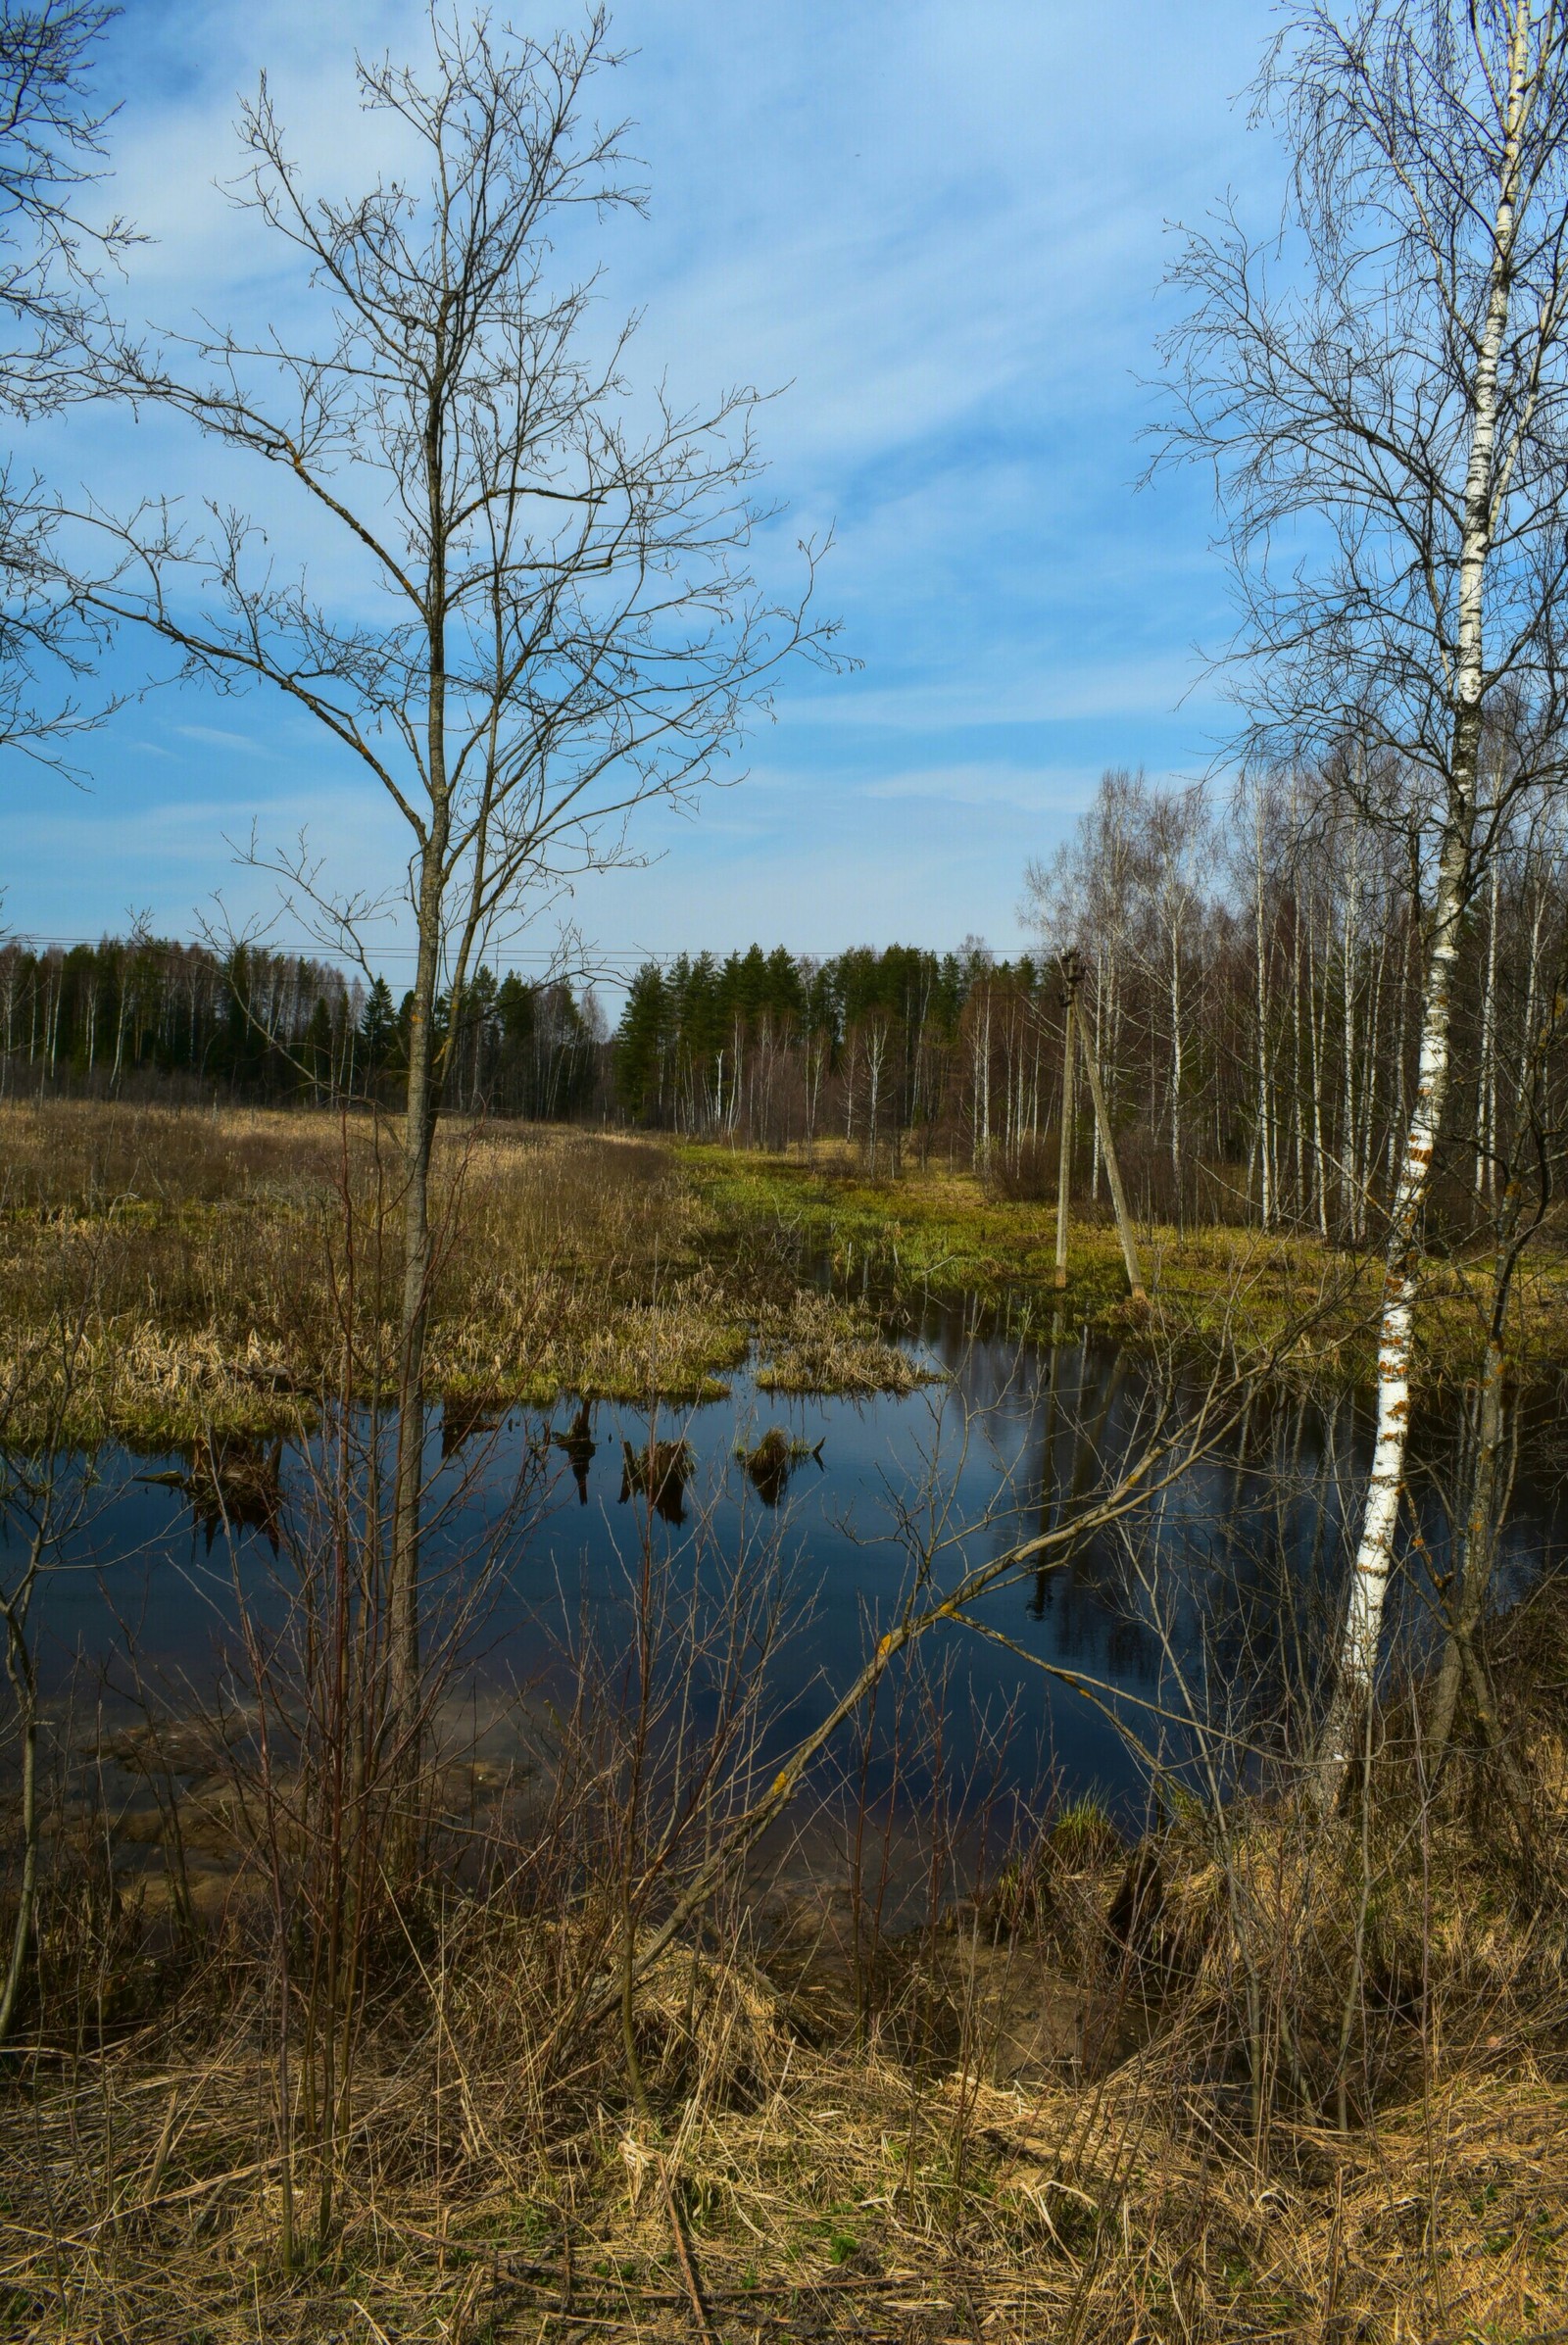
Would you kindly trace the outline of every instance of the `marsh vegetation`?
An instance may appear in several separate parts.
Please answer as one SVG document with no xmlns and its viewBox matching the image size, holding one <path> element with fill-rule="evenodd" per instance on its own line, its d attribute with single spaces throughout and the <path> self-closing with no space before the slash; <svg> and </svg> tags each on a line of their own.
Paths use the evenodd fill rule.
<svg viewBox="0 0 1568 2345">
<path fill-rule="evenodd" d="M 358 2319 L 410 2338 L 548 2333 L 941 2335 L 1311 2333 L 1332 2307 L 1373 2335 L 1533 2321 L 1563 2289 L 1562 1911 L 1568 1803 L 1555 1693 L 1565 1661 L 1551 1408 L 1521 1411 L 1511 1515 L 1478 1642 L 1496 1736 L 1465 1696 L 1441 1758 L 1425 1733 L 1467 1460 L 1441 1385 L 1415 1440 L 1422 1489 L 1370 1774 L 1327 1816 L 1298 1792 L 1368 1434 L 1355 1372 L 1370 1305 L 1364 1264 L 1307 1239 L 1180 1255 L 1148 1230 L 1152 1308 L 1128 1313 L 1113 1231 L 1079 1230 L 1063 1304 L 1046 1215 L 947 1171 L 887 1189 L 860 1170 L 536 1127 L 448 1127 L 436 1192 L 443 1241 L 429 1324 L 442 1402 L 424 1459 L 423 1682 L 413 1764 L 390 1697 L 384 1619 L 390 1348 L 373 1284 L 396 1204 L 369 1118 L 52 1104 L 8 1108 L 7 1308 L 31 1331 L 11 1382 L 6 1588 L 29 1569 L 36 1862 L 6 2054 L 33 2147 L 8 2193 L 5 2281 L 23 2334 L 113 2333 L 318 2336 Z"/>
</svg>

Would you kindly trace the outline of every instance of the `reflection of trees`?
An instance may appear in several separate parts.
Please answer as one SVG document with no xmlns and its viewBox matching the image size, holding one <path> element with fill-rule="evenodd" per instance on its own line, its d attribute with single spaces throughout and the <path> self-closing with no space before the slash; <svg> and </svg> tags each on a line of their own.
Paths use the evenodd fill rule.
<svg viewBox="0 0 1568 2345">
<path fill-rule="evenodd" d="M 1369 1450 L 1366 1418 L 1344 1391 L 1262 1387 L 1233 1435 L 1148 1506 L 1086 1538 L 1066 1565 L 1043 1569 L 1029 1582 L 1023 1616 L 1036 1626 L 1030 1648 L 1180 1709 L 1184 1703 L 1226 1716 L 1228 1731 L 1250 1746 L 1278 1747 L 1288 1724 L 1313 1696 L 1341 1598 L 1353 1502 Z M 1124 1474 L 1144 1435 L 1157 1365 L 1087 1338 L 1024 1363 L 1003 1343 L 970 1344 L 956 1373 L 970 1457 L 982 1452 L 999 1477 L 1011 1472 L 1012 1506 L 990 1526 L 994 1553 L 1004 1553 L 1025 1521 L 1052 1535 L 1102 1482 Z M 1404 1558 L 1400 1650 L 1417 1659 L 1431 1639 L 1431 1578 L 1447 1570 L 1451 1529 L 1445 1494 L 1454 1485 L 1463 1432 L 1452 1412 L 1433 1410 L 1414 1427 L 1413 1451 L 1422 1468 Z M 1545 1521 L 1525 1488 L 1508 1548 L 1514 1589 L 1550 1546 Z M 1017 1600 L 1010 1587 L 986 1598 L 985 1618 L 1019 1636 Z"/>
</svg>

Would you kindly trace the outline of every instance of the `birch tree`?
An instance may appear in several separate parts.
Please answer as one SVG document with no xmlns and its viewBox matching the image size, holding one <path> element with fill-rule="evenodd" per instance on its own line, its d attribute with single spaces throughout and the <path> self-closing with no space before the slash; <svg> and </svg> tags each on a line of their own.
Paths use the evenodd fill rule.
<svg viewBox="0 0 1568 2345">
<path fill-rule="evenodd" d="M 1177 398 L 1166 452 L 1199 457 L 1216 471 L 1243 616 L 1238 642 L 1249 756 L 1332 752 L 1353 739 L 1376 764 L 1387 752 L 1412 767 L 1431 806 L 1418 843 L 1425 946 L 1417 1071 L 1388 1218 L 1374 1454 L 1320 1755 L 1323 1796 L 1336 1791 L 1375 1675 L 1405 1469 L 1421 1221 L 1449 1081 L 1451 990 L 1468 909 L 1515 800 L 1555 780 L 1565 668 L 1558 614 L 1568 562 L 1568 25 L 1563 0 L 1360 0 L 1360 6 L 1294 5 L 1258 84 L 1258 114 L 1281 129 L 1292 166 L 1284 233 L 1255 241 L 1231 212 L 1187 240 L 1173 278 L 1188 312 L 1168 347 Z M 1519 711 L 1518 755 L 1505 795 L 1478 809 L 1480 749 L 1489 703 L 1503 694 Z"/>
<path fill-rule="evenodd" d="M 113 553 L 78 588 L 90 608 L 172 645 L 185 674 L 228 690 L 257 686 L 307 716 L 397 810 L 409 849 L 403 903 L 416 945 L 402 1140 L 402 1266 L 391 1593 L 397 1717 L 416 1716 L 425 1337 L 432 1259 L 430 1169 L 458 1020 L 441 1041 L 437 1001 L 463 1002 L 485 943 L 585 871 L 621 856 L 630 812 L 648 800 L 689 801 L 728 753 L 780 659 L 826 641 L 807 628 L 804 598 L 786 607 L 760 593 L 747 563 L 756 525 L 755 391 L 735 389 L 698 410 L 634 396 L 624 372 L 630 329 L 603 343 L 588 277 L 566 277 L 559 255 L 579 221 L 642 202 L 626 178 L 621 129 L 590 119 L 590 83 L 614 61 L 602 12 L 579 33 L 526 38 L 434 10 L 422 66 L 358 62 L 359 103 L 387 121 L 410 164 L 346 201 L 314 195 L 293 161 L 265 83 L 239 121 L 247 173 L 236 195 L 271 234 L 319 319 L 294 336 L 203 329 L 151 350 L 123 340 L 104 366 L 109 389 L 185 418 L 199 435 L 279 478 L 325 536 L 336 597 L 273 566 L 262 526 L 226 506 L 194 518 L 166 499 L 120 516 L 91 507 L 83 516 Z M 393 906 L 301 854 L 276 858 L 285 889 L 339 948 L 365 959 L 367 926 Z"/>
</svg>

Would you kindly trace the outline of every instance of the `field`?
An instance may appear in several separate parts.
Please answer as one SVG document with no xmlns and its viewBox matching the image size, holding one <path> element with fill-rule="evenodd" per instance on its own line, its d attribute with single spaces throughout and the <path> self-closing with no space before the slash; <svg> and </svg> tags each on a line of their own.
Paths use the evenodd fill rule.
<svg viewBox="0 0 1568 2345">
<path fill-rule="evenodd" d="M 221 1697 L 103 1721 L 92 1672 L 42 1719 L 38 1894 L 1 2086 L 0 2335 L 19 2339 L 477 2345 L 602 2337 L 937 2341 L 1524 2345 L 1568 2323 L 1568 1609 L 1554 1581 L 1484 1629 L 1502 1740 L 1470 1721 L 1436 1771 L 1421 1736 L 1427 1686 L 1391 1677 L 1369 1764 L 1323 1815 L 1282 1762 L 1224 1798 L 1156 1776 L 1141 1832 L 1054 1783 L 978 1827 L 941 1764 L 941 1683 L 913 1655 L 899 1702 L 900 1764 L 933 1787 L 906 1813 L 865 1795 L 854 1718 L 788 1816 L 665 1930 L 717 1846 L 754 1811 L 772 1633 L 765 1556 L 734 1556 L 728 1592 L 707 1613 L 661 1570 L 652 1529 L 628 1545 L 625 1620 L 585 1626 L 566 1699 L 516 1698 L 509 1759 L 466 1721 L 460 1679 L 436 1645 L 420 1748 L 400 1747 L 378 1689 L 378 1549 L 343 1515 L 324 1503 L 282 1542 L 283 1618 L 261 1612 Z M 1286 1351 L 1287 1370 L 1344 1380 L 1363 1372 L 1375 1271 L 1306 1240 L 1144 1231 L 1152 1310 L 1128 1311 L 1113 1231 L 1076 1225 L 1066 1298 L 1054 1295 L 1052 1215 L 936 1169 L 874 1185 L 851 1166 L 520 1126 L 451 1131 L 443 1142 L 430 1387 L 449 1402 L 711 1396 L 753 1347 L 776 1390 L 906 1391 L 919 1372 L 894 1339 L 934 1299 L 1047 1339 L 1095 1324 L 1152 1347 Z M 49 1489 L 39 1445 L 112 1437 L 151 1448 L 336 1424 L 345 1476 L 364 1470 L 335 1400 L 383 1392 L 394 1343 L 396 1160 L 387 1135 L 323 1115 L 180 1113 L 59 1104 L 0 1109 L 0 1279 L 16 1520 Z M 1462 1375 L 1485 1265 L 1441 1264 L 1425 1318 L 1432 1360 Z M 1527 1363 L 1564 1356 L 1564 1288 L 1550 1258 L 1524 1299 Z M 23 1803 L 8 1744 L 0 1943 L 13 1938 Z M 722 1687 L 714 1724 L 691 1708 L 695 1685 Z M 13 1685 L 25 1685 L 25 1623 L 11 1639 Z"/>
<path fill-rule="evenodd" d="M 40 1429 L 83 1444 L 111 1436 L 146 1449 L 291 1430 L 324 1391 L 382 1389 L 392 1354 L 398 1223 L 395 1151 L 384 1130 L 323 1114 L 232 1110 L 215 1115 L 62 1103 L 0 1109 L 0 1308 L 14 1347 L 9 1439 L 24 1442 Z M 794 1272 L 776 1233 L 720 1216 L 672 1153 L 657 1144 L 522 1126 L 447 1134 L 439 1161 L 429 1386 L 465 1401 L 553 1403 L 561 1392 L 629 1400 L 712 1398 L 755 1341 L 764 1381 L 781 1390 L 902 1391 L 915 1378 L 865 1308 L 835 1302 Z"/>
<path fill-rule="evenodd" d="M 545 1127 L 494 1126 L 447 1133 L 440 1153 L 429 1381 L 433 1392 L 466 1401 L 552 1404 L 561 1395 L 681 1402 L 715 1396 L 755 1343 L 763 1389 L 853 1392 L 908 1389 L 915 1372 L 891 1337 L 930 1298 L 1002 1311 L 1009 1330 L 1043 1339 L 1090 1324 L 1200 1345 L 1279 1346 L 1293 1368 L 1368 1374 L 1378 1269 L 1307 1239 L 1216 1228 L 1140 1234 L 1155 1315 L 1142 1322 L 1129 1311 L 1115 1231 L 1100 1219 L 1074 1222 L 1065 1297 L 1053 1290 L 1054 1223 L 1050 1207 L 996 1199 L 972 1176 L 933 1170 L 875 1185 L 824 1152 L 818 1164 Z M 392 1354 L 397 1227 L 395 1148 L 368 1120 L 278 1111 L 183 1112 L 59 1102 L 0 1107 L 0 1306 L 14 1350 L 6 1434 L 91 1443 L 110 1435 L 142 1449 L 291 1430 L 324 1391 L 382 1389 Z M 1521 1284 L 1514 1357 L 1528 1374 L 1568 1358 L 1568 1282 L 1555 1255 L 1536 1254 Z M 1450 1370 L 1479 1341 L 1485 1264 L 1438 1264 L 1421 1321 L 1430 1362 Z"/>
</svg>

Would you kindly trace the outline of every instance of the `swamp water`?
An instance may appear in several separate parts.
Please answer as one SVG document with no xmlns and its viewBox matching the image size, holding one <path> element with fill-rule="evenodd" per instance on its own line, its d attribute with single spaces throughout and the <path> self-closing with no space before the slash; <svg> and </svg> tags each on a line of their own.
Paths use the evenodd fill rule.
<svg viewBox="0 0 1568 2345">
<path fill-rule="evenodd" d="M 458 1681 L 476 1719 L 569 1692 L 568 1643 L 587 1630 L 603 1658 L 631 1646 L 641 1573 L 714 1622 L 748 1604 L 781 1623 L 758 1764 L 765 1766 L 826 1714 L 897 1609 L 934 1533 L 933 1590 L 1076 1512 L 1135 1450 L 1155 1399 L 1148 1361 L 1097 1339 L 1039 1348 L 938 1318 L 909 1346 L 946 1379 L 905 1397 L 784 1399 L 738 1373 L 727 1400 L 648 1415 L 611 1403 L 493 1417 L 431 1409 L 426 1569 L 434 1601 L 472 1581 L 475 1557 L 490 1557 Z M 897 1776 L 906 1800 L 928 1800 L 936 1772 L 956 1809 L 980 1796 L 1041 1805 L 1092 1792 L 1132 1823 L 1150 1799 L 1150 1759 L 1190 1775 L 1204 1744 L 1192 1720 L 1230 1730 L 1205 1743 L 1228 1777 L 1274 1738 L 1310 1683 L 1335 1618 L 1368 1456 L 1364 1411 L 1348 1396 L 1329 1406 L 1281 1392 L 1256 1405 L 1245 1430 L 1121 1526 L 1090 1535 L 1064 1564 L 1011 1574 L 974 1608 L 989 1636 L 945 1625 L 921 1642 L 920 1678 L 891 1671 L 873 1738 L 873 1789 Z M 297 1566 L 296 1529 L 320 1494 L 313 1453 L 284 1448 L 260 1457 L 223 1511 L 178 1485 L 189 1459 L 137 1457 L 115 1447 L 56 1464 L 71 1525 L 34 1603 L 41 1689 L 54 1706 L 115 1722 L 149 1697 L 176 1716 L 232 1675 L 241 1604 L 267 1635 L 286 1618 Z M 1566 1517 L 1559 1492 L 1522 1463 L 1496 1583 L 1504 1602 L 1555 1560 Z M 1433 1633 L 1421 1571 L 1408 1569 L 1401 1588 L 1394 1649 L 1417 1657 Z M 1417 1502 L 1428 1572 L 1447 1567 L 1447 1527 L 1435 1481 Z M 699 1728 L 718 1701 L 713 1655 L 690 1663 L 687 1695 Z M 0 1568 L 12 1579 L 25 1549 L 25 1521 L 10 1508 L 0 1529 Z"/>
</svg>

